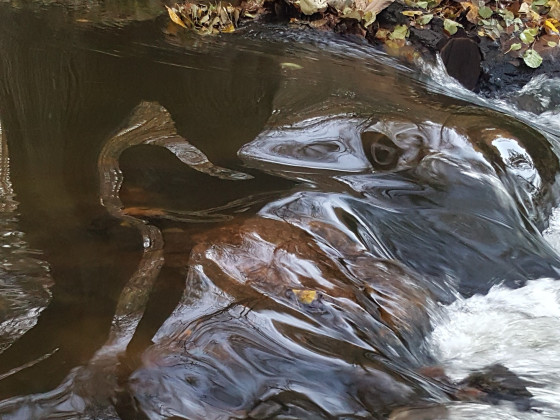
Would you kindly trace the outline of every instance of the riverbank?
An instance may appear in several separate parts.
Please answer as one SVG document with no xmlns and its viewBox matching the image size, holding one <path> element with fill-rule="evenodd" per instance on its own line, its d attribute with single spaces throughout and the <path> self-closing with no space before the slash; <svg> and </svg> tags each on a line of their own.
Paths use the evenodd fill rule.
<svg viewBox="0 0 560 420">
<path fill-rule="evenodd" d="M 176 24 L 203 34 L 232 32 L 249 20 L 258 20 L 262 22 L 281 21 L 290 25 L 322 31 L 332 31 L 341 35 L 364 38 L 377 47 L 410 63 L 419 57 L 431 59 L 440 54 L 449 74 L 461 82 L 467 88 L 487 95 L 498 95 L 519 89 L 536 75 L 545 74 L 551 77 L 560 76 L 560 2 L 556 0 L 536 0 L 497 2 L 479 2 L 444 0 L 416 1 L 362 0 L 250 0 L 232 5 L 221 3 L 214 5 L 182 3 L 168 8 L 169 16 Z"/>
</svg>

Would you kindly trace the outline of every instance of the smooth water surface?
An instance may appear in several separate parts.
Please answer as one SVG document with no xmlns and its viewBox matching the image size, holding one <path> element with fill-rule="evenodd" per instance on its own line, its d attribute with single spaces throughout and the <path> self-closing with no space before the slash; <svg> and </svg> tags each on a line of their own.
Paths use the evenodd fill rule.
<svg viewBox="0 0 560 420">
<path fill-rule="evenodd" d="M 538 80 L 514 98 L 483 99 L 462 90 L 435 68 L 429 80 L 366 46 L 331 36 L 256 25 L 226 36 L 201 37 L 168 25 L 167 18 L 139 12 L 128 20 L 119 13 L 91 13 L 56 6 L 30 7 L 1 4 L 0 13 L 0 116 L 2 147 L 0 169 L 0 417 L 8 419 L 49 418 L 117 419 L 148 418 L 220 419 L 225 418 L 443 418 L 555 418 L 560 409 L 560 352 L 556 328 L 560 314 L 558 222 L 557 92 L 549 80 Z"/>
</svg>

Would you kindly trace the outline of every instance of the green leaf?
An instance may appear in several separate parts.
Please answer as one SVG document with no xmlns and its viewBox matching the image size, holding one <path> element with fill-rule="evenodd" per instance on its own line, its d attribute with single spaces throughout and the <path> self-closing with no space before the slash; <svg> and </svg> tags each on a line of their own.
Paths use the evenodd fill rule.
<svg viewBox="0 0 560 420">
<path fill-rule="evenodd" d="M 506 50 L 506 54 L 510 52 L 511 51 L 517 51 L 521 49 L 522 45 L 521 43 L 513 43 L 508 50 L 507 52 Z"/>
<path fill-rule="evenodd" d="M 532 49 L 528 49 L 523 56 L 524 61 L 527 66 L 533 68 L 537 68 L 541 65 L 543 60 L 539 53 Z"/>
<path fill-rule="evenodd" d="M 451 35 L 455 34 L 457 32 L 457 28 L 463 26 L 459 23 L 449 19 L 445 19 L 443 24 L 445 31 L 446 31 Z"/>
<path fill-rule="evenodd" d="M 550 47 L 555 47 L 559 44 L 557 42 L 549 41 L 548 40 L 547 45 Z"/>
<path fill-rule="evenodd" d="M 424 9 L 427 9 L 428 5 L 428 1 L 418 1 L 416 4 L 416 6 Z"/>
<path fill-rule="evenodd" d="M 490 7 L 484 6 L 480 8 L 478 12 L 481 17 L 485 19 L 487 19 L 491 17 L 493 13 L 493 11 Z"/>
<path fill-rule="evenodd" d="M 503 20 L 508 20 L 513 22 L 515 19 L 515 17 L 512 11 L 506 9 L 502 9 L 499 13 L 505 19 Z"/>
<path fill-rule="evenodd" d="M 536 34 L 532 34 L 535 32 L 531 29 L 526 29 L 519 35 L 520 39 L 523 43 L 528 44 L 532 43 Z"/>
<path fill-rule="evenodd" d="M 548 2 L 548 0 L 534 0 L 532 3 L 533 6 L 543 6 L 547 4 Z"/>
<path fill-rule="evenodd" d="M 433 18 L 434 15 L 432 14 L 425 14 L 427 15 L 423 15 L 417 18 L 416 17 L 416 22 L 420 25 L 425 25 L 429 23 Z"/>
<path fill-rule="evenodd" d="M 370 11 L 366 12 L 363 18 L 364 22 L 365 22 L 364 25 L 366 28 L 373 24 L 375 22 L 377 15 L 374 13 Z"/>
<path fill-rule="evenodd" d="M 405 39 L 408 34 L 408 27 L 405 25 L 397 25 L 389 36 L 389 39 L 394 40 L 401 39 Z"/>
<path fill-rule="evenodd" d="M 303 68 L 304 67 L 300 65 L 295 63 L 289 62 L 283 62 L 280 64 L 282 69 L 289 70 L 299 70 Z"/>
</svg>

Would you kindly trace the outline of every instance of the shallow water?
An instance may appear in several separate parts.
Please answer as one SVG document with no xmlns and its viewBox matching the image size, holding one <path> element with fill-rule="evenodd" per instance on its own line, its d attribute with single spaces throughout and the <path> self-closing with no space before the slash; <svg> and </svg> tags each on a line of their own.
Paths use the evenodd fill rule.
<svg viewBox="0 0 560 420">
<path fill-rule="evenodd" d="M 2 3 L 0 13 L 0 119 L 3 140 L 0 191 L 0 417 L 5 418 L 443 418 L 554 418 L 560 407 L 556 327 L 560 311 L 558 235 L 558 101 L 554 81 L 536 80 L 516 97 L 485 99 L 463 90 L 436 67 L 429 68 L 430 79 L 359 43 L 284 28 L 251 26 L 231 36 L 197 37 L 140 12 L 129 19 L 95 11 L 96 21 L 80 9 L 12 7 Z M 517 388 L 492 385 L 477 391 L 463 378 L 497 364 L 487 380 L 512 382 Z"/>
</svg>

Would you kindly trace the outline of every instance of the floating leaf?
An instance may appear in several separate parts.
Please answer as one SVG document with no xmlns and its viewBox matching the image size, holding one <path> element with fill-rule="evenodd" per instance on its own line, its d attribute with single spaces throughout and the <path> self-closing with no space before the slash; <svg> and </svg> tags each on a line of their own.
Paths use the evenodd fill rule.
<svg viewBox="0 0 560 420">
<path fill-rule="evenodd" d="M 181 19 L 175 10 L 167 6 L 165 6 L 167 9 L 170 19 L 175 23 L 185 28 L 187 28 L 187 27 L 183 21 Z"/>
<path fill-rule="evenodd" d="M 542 58 L 538 52 L 532 49 L 528 49 L 523 56 L 523 59 L 525 63 L 528 67 L 534 68 L 538 68 L 542 63 L 543 59 Z"/>
<path fill-rule="evenodd" d="M 313 302 L 317 297 L 317 292 L 313 290 L 296 289 L 292 289 L 292 291 L 297 298 L 299 302 L 303 303 L 304 304 L 309 304 Z"/>
<path fill-rule="evenodd" d="M 284 62 L 280 64 L 280 65 L 282 69 L 297 70 L 299 70 L 303 68 L 301 65 L 295 63 L 289 62 Z"/>
<path fill-rule="evenodd" d="M 393 31 L 389 36 L 389 39 L 394 40 L 403 40 L 407 37 L 408 33 L 408 27 L 405 25 L 396 25 Z"/>
<path fill-rule="evenodd" d="M 458 27 L 462 27 L 464 26 L 459 23 L 449 19 L 445 19 L 443 24 L 445 31 L 449 33 L 451 35 L 455 34 L 457 31 Z"/>
<path fill-rule="evenodd" d="M 491 17 L 493 13 L 493 11 L 490 7 L 484 6 L 482 7 L 480 7 L 478 11 L 479 14 L 482 18 L 487 19 Z"/>
<path fill-rule="evenodd" d="M 547 44 L 550 47 L 555 47 L 559 44 L 557 43 L 552 41 L 548 41 Z"/>
</svg>

